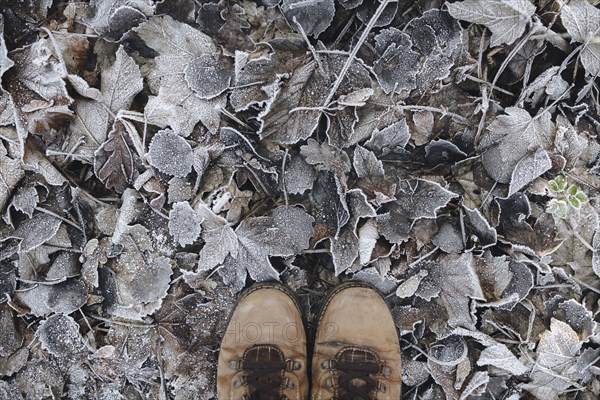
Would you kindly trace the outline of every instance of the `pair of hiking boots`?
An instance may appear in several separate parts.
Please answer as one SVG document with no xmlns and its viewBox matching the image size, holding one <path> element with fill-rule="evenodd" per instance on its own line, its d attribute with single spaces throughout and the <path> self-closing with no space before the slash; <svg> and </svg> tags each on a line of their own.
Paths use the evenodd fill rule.
<svg viewBox="0 0 600 400">
<path fill-rule="evenodd" d="M 347 282 L 334 288 L 325 300 L 318 317 L 311 365 L 308 364 L 307 343 L 302 314 L 293 293 L 283 286 L 275 283 L 258 284 L 247 290 L 240 298 L 231 316 L 220 349 L 217 376 L 217 393 L 219 400 L 305 400 L 309 398 L 309 372 L 312 376 L 311 399 L 319 400 L 399 400 L 401 391 L 401 357 L 398 336 L 394 322 L 386 302 L 377 290 L 367 284 L 356 282 Z"/>
</svg>

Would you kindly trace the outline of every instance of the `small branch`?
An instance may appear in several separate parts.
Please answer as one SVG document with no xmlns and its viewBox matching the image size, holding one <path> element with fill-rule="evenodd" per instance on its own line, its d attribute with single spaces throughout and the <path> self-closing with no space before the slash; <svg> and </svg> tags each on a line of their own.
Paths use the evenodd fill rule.
<svg viewBox="0 0 600 400">
<path fill-rule="evenodd" d="M 363 43 L 366 41 L 368 35 L 383 12 L 389 3 L 393 2 L 397 2 L 397 0 L 382 0 L 378 8 L 366 27 L 358 41 L 350 53 L 336 80 L 323 104 L 324 108 L 330 103 L 349 69 Z"/>
</svg>

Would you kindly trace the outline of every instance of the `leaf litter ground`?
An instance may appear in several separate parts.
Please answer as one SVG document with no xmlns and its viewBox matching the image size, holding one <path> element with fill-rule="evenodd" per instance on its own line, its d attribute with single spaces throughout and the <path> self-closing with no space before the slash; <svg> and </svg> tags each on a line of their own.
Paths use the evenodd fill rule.
<svg viewBox="0 0 600 400">
<path fill-rule="evenodd" d="M 227 316 L 239 292 L 256 281 L 279 280 L 297 292 L 310 324 L 329 288 L 350 278 L 375 284 L 387 297 L 401 338 L 403 354 L 403 399 L 596 399 L 600 394 L 600 329 L 597 324 L 600 295 L 600 245 L 598 196 L 600 192 L 600 30 L 600 5 L 594 0 L 464 0 L 460 1 L 274 0 L 171 1 L 119 0 L 66 1 L 0 1 L 0 74 L 2 81 L 0 101 L 0 398 L 147 399 L 215 399 L 215 363 Z"/>
</svg>

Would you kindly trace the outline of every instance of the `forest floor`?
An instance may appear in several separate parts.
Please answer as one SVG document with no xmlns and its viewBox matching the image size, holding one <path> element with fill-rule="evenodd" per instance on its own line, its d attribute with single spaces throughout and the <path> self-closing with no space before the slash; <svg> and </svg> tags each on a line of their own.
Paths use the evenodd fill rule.
<svg viewBox="0 0 600 400">
<path fill-rule="evenodd" d="M 400 335 L 403 357 L 403 399 L 597 399 L 600 394 L 600 332 L 597 324 L 600 294 L 600 85 L 600 8 L 598 0 L 465 0 L 461 1 L 279 0 L 168 0 L 0 1 L 0 79 L 0 399 L 215 399 L 216 359 L 226 320 L 240 291 L 258 281 L 279 280 L 296 292 L 310 325 L 328 291 L 341 281 L 360 280 L 373 284 L 387 297 Z"/>
</svg>

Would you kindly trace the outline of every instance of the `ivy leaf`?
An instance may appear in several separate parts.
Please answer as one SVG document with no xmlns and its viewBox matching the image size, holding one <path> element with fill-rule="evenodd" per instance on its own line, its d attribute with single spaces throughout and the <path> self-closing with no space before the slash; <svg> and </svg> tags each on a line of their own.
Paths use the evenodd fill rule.
<svg viewBox="0 0 600 400">
<path fill-rule="evenodd" d="M 454 18 L 484 25 L 492 32 L 490 43 L 492 47 L 504 44 L 511 44 L 523 34 L 526 28 L 531 21 L 531 17 L 536 12 L 536 7 L 528 0 L 466 0 L 447 4 L 449 12 Z"/>
<path fill-rule="evenodd" d="M 561 20 L 567 31 L 571 36 L 572 41 L 584 43 L 584 47 L 581 52 L 581 62 L 589 76 L 595 77 L 600 74 L 600 44 L 597 39 L 600 29 L 598 22 L 600 19 L 600 9 L 592 5 L 586 0 L 572 0 L 567 3 L 560 1 L 561 6 Z"/>
<path fill-rule="evenodd" d="M 256 281 L 279 280 L 279 274 L 267 258 L 271 256 L 277 256 L 288 257 L 299 253 L 309 247 L 309 240 L 313 235 L 312 224 L 315 219 L 299 208 L 284 206 L 280 206 L 273 211 L 271 215 L 251 218 L 245 218 L 236 230 L 239 245 L 236 257 L 230 256 L 226 262 L 226 269 L 232 269 L 238 273 L 242 271 L 247 271 L 251 278 Z"/>
<path fill-rule="evenodd" d="M 455 193 L 443 188 L 440 184 L 426 180 L 420 179 L 413 179 L 401 181 L 396 190 L 396 200 L 385 205 L 384 208 L 385 213 L 377 216 L 378 221 L 383 234 L 388 240 L 397 243 L 407 239 L 410 230 L 414 221 L 424 218 L 435 218 L 437 209 L 444 207 L 452 198 L 457 196 Z"/>
<path fill-rule="evenodd" d="M 492 178 L 501 183 L 509 183 L 513 172 L 520 161 L 531 153 L 535 153 L 539 149 L 548 150 L 552 143 L 552 138 L 554 129 L 550 113 L 546 111 L 532 118 L 528 112 L 520 108 L 514 107 L 505 108 L 506 115 L 500 115 L 491 123 L 487 131 L 482 137 L 480 148 L 482 152 L 482 162 L 485 169 Z"/>
</svg>

